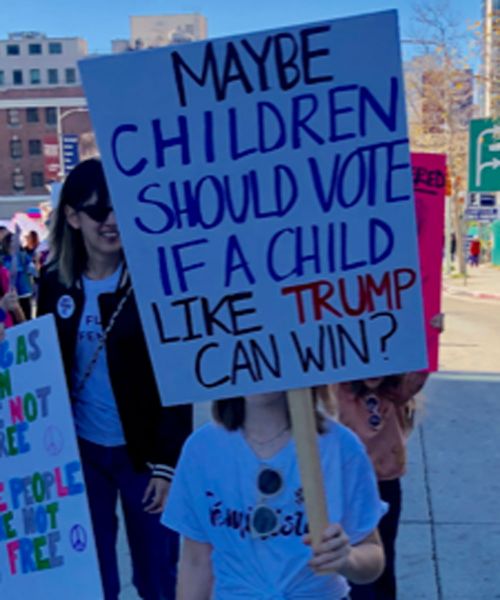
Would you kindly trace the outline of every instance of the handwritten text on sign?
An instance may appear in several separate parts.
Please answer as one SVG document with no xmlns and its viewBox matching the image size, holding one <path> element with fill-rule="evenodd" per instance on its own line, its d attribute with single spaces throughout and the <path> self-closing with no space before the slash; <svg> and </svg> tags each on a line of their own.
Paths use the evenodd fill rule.
<svg viewBox="0 0 500 600">
<path fill-rule="evenodd" d="M 101 597 L 101 588 L 85 494 L 82 469 L 78 454 L 54 325 L 52 317 L 44 317 L 9 330 L 5 341 L 0 346 L 0 598 L 10 600 L 37 595 L 42 586 L 46 596 L 57 600 L 67 599 L 77 589 L 91 597 Z"/>
<path fill-rule="evenodd" d="M 186 402 L 405 371 L 426 366 L 413 201 L 396 14 L 390 12 L 182 46 L 83 61 L 80 66 L 156 372 L 165 403 Z"/>
</svg>

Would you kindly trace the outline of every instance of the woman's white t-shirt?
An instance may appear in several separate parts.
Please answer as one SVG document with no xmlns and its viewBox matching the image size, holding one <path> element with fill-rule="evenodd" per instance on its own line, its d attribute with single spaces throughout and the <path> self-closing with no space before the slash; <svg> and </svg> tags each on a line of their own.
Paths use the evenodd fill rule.
<svg viewBox="0 0 500 600">
<path fill-rule="evenodd" d="M 162 519 L 163 524 L 196 541 L 211 544 L 213 548 L 212 558 L 215 581 L 215 600 L 299 600 L 341 599 L 347 595 L 349 588 L 345 579 L 339 575 L 317 576 L 308 566 L 312 551 L 301 540 L 307 529 L 304 500 L 297 466 L 295 444 L 292 440 L 272 458 L 265 460 L 258 458 L 239 431 L 229 432 L 217 425 L 208 424 L 191 435 L 183 450 Z M 352 545 L 358 543 L 374 530 L 386 508 L 380 500 L 372 466 L 359 439 L 348 429 L 337 423 L 330 423 L 328 432 L 319 437 L 320 456 L 325 483 L 329 521 L 343 525 Z M 265 503 L 274 508 L 279 516 L 280 526 L 277 532 L 266 538 L 253 538 L 249 524 L 252 511 L 262 500 L 256 485 L 257 475 L 264 464 L 279 471 L 285 482 L 284 490 L 272 498 L 266 498 Z"/>
<path fill-rule="evenodd" d="M 119 446 L 125 444 L 125 438 L 109 374 L 105 346 L 101 349 L 90 374 L 85 381 L 85 375 L 103 335 L 98 298 L 101 294 L 112 293 L 117 289 L 122 270 L 119 268 L 109 277 L 99 280 L 92 280 L 85 276 L 82 277 L 85 301 L 78 330 L 72 382 L 73 389 L 80 388 L 80 382 L 84 381 L 84 387 L 74 394 L 73 411 L 77 435 L 86 440 L 105 446 Z"/>
</svg>

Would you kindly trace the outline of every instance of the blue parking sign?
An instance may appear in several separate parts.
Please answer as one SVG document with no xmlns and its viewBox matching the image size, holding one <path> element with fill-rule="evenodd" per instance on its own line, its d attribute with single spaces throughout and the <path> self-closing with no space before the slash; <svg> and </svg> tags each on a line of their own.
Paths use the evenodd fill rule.
<svg viewBox="0 0 500 600">
<path fill-rule="evenodd" d="M 63 135 L 63 147 L 64 169 L 64 173 L 67 174 L 78 164 L 79 160 L 79 151 L 78 147 L 79 143 L 79 136 L 74 134 Z"/>
</svg>

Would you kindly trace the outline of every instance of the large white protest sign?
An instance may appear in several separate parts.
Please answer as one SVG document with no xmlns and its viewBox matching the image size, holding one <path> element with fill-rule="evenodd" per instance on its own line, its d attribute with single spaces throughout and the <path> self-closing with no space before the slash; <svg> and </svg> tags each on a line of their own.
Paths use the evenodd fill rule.
<svg viewBox="0 0 500 600">
<path fill-rule="evenodd" d="M 0 596 L 1 600 L 38 599 L 65 600 L 69 598 L 97 600 L 103 597 L 83 478 L 53 316 L 46 316 L 8 330 L 7 339 L 0 344 Z"/>
<path fill-rule="evenodd" d="M 165 403 L 190 402 L 399 372 L 427 367 L 413 198 L 396 11 L 356 17 L 167 48 L 85 60 L 79 64 L 160 389 Z"/>
</svg>

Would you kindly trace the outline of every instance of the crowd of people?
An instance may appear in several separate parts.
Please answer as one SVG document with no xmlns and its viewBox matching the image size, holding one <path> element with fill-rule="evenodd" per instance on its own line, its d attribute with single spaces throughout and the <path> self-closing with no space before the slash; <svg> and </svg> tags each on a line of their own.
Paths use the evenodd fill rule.
<svg viewBox="0 0 500 600">
<path fill-rule="evenodd" d="M 38 234 L 35 230 L 31 230 L 23 237 L 19 229 L 12 233 L 6 226 L 0 226 L 0 301 L 2 305 L 3 313 L 0 313 L 1 321 L 7 326 L 31 319 L 36 301 L 36 293 L 39 274 L 46 256 L 42 250 Z"/>
<path fill-rule="evenodd" d="M 401 478 L 406 468 L 406 440 L 410 432 L 409 406 L 426 381 L 427 373 L 411 373 L 319 387 L 312 390 L 329 523 L 319 543 L 310 538 L 285 392 L 259 394 L 213 402 L 213 421 L 193 432 L 191 405 L 162 408 L 102 166 L 96 158 L 82 162 L 67 176 L 51 226 L 50 255 L 40 261 L 37 236 L 30 235 L 24 248 L 13 234 L 3 231 L 0 282 L 5 326 L 30 318 L 36 289 L 37 315 L 54 314 L 63 356 L 92 519 L 105 600 L 118 600 L 120 589 L 116 550 L 118 522 L 117 503 L 121 499 L 133 571 L 133 584 L 144 600 L 222 600 L 309 599 L 396 600 L 395 543 L 401 507 Z M 439 318 L 433 326 L 443 328 Z"/>
</svg>

